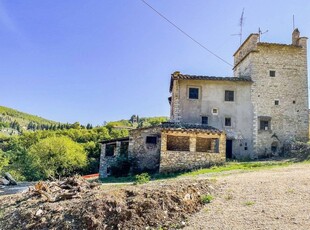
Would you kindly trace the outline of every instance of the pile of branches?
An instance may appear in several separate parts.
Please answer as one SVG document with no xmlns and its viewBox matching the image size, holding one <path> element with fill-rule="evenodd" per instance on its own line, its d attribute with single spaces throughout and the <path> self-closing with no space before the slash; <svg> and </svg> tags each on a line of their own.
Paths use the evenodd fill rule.
<svg viewBox="0 0 310 230">
<path fill-rule="evenodd" d="M 63 200 L 77 198 L 82 198 L 81 194 L 89 191 L 98 187 L 98 183 L 95 182 L 91 183 L 79 176 L 75 176 L 73 177 L 69 177 L 62 181 L 44 182 L 41 181 L 35 184 L 34 187 L 29 190 L 30 193 L 35 196 L 38 195 L 46 198 L 46 201 L 51 202 L 57 202 Z"/>
</svg>

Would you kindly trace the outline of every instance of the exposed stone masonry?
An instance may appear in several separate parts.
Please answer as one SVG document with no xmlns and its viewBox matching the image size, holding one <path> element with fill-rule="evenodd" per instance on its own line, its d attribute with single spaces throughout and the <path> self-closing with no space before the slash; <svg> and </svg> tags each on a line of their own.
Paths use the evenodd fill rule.
<svg viewBox="0 0 310 230">
<path fill-rule="evenodd" d="M 226 141 L 226 137 L 225 133 L 218 133 L 214 134 L 205 131 L 187 132 L 184 130 L 162 130 L 161 149 L 160 172 L 171 172 L 208 167 L 211 165 L 224 163 L 226 159 L 225 155 Z M 171 151 L 167 150 L 167 139 L 172 136 L 179 137 L 189 137 L 189 151 Z M 206 143 L 202 144 L 202 139 L 210 141 L 210 151 L 206 150 L 205 152 L 197 152 L 197 142 L 198 140 L 198 150 L 202 150 L 201 149 L 203 145 L 209 145 Z"/>
</svg>

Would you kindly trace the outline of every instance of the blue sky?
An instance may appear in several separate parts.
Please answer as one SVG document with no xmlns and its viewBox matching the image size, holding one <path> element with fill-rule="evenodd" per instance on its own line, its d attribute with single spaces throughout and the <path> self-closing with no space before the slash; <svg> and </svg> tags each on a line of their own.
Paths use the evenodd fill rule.
<svg viewBox="0 0 310 230">
<path fill-rule="evenodd" d="M 76 122 L 98 124 L 108 121 L 129 118 L 133 113 L 142 116 L 169 116 L 168 100 L 170 74 L 177 70 L 189 74 L 224 76 L 232 76 L 231 67 L 207 52 L 174 28 L 139 0 L 28 0 L 0 0 L 0 105 L 6 106 L 53 120 L 63 122 Z M 243 41 L 250 33 L 257 32 L 259 27 L 264 31 L 269 30 L 262 37 L 262 41 L 282 43 L 290 43 L 293 24 L 291 16 L 295 15 L 295 26 L 299 28 L 302 36 L 310 36 L 310 1 L 270 1 L 265 0 L 255 1 L 227 0 L 223 1 L 195 0 L 145 0 L 181 28 L 212 51 L 230 63 L 233 63 L 233 54 L 239 46 L 239 37 L 231 35 L 239 33 L 239 20 L 243 7 L 244 11 Z"/>
</svg>

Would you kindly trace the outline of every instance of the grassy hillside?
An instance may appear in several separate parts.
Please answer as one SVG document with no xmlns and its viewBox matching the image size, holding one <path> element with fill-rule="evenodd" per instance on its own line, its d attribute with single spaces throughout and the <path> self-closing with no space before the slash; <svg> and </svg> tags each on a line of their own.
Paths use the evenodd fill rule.
<svg viewBox="0 0 310 230">
<path fill-rule="evenodd" d="M 61 124 L 61 123 L 45 119 L 38 116 L 33 115 L 22 112 L 8 107 L 0 106 L 0 134 L 9 135 L 15 135 L 20 133 L 25 130 L 30 130 L 34 131 L 39 130 L 52 130 L 63 129 L 76 128 L 74 124 Z M 138 128 L 152 126 L 157 125 L 168 120 L 168 117 L 141 117 L 141 118 L 137 115 L 132 115 L 129 119 L 125 119 L 117 121 L 112 121 L 107 123 L 106 126 L 110 131 L 113 129 L 125 129 Z M 91 126 L 89 123 L 87 129 Z M 76 125 L 80 126 L 77 122 Z"/>
<path fill-rule="evenodd" d="M 53 121 L 42 118 L 38 116 L 33 115 L 22 112 L 21 112 L 17 110 L 2 106 L 0 106 L 0 117 L 8 117 L 8 118 L 17 120 L 19 122 L 23 123 L 27 123 L 27 124 L 32 121 L 33 122 L 40 124 L 58 124 L 58 122 Z"/>
<path fill-rule="evenodd" d="M 0 106 L 0 133 L 7 135 L 12 135 L 17 134 L 23 130 L 32 129 L 43 129 L 43 127 L 48 127 L 52 126 L 57 125 L 60 123 L 56 122 L 42 118 L 41 117 L 29 114 L 10 108 L 2 106 Z"/>
</svg>

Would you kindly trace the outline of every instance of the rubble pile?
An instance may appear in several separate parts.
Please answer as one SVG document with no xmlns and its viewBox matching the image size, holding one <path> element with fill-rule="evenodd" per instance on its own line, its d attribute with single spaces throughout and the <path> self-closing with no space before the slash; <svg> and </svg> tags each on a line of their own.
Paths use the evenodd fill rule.
<svg viewBox="0 0 310 230">
<path fill-rule="evenodd" d="M 162 181 L 156 181 L 141 185 L 101 185 L 90 183 L 81 178 L 75 177 L 63 181 L 47 182 L 39 182 L 31 189 L 26 193 L 8 197 L 10 199 L 0 200 L 0 209 L 4 210 L 2 216 L 0 216 L 0 229 L 101 229 L 117 230 L 122 229 L 175 229 L 185 227 L 187 219 L 190 215 L 199 211 L 204 205 L 200 196 L 213 193 L 214 188 L 209 184 L 213 184 L 208 180 L 202 180 L 182 179 Z"/>
<path fill-rule="evenodd" d="M 45 197 L 48 202 L 57 202 L 63 200 L 77 198 L 82 198 L 81 193 L 84 193 L 97 187 L 99 185 L 96 183 L 90 183 L 84 179 L 78 176 L 74 176 L 76 177 L 71 177 L 66 179 L 62 181 L 48 182 L 43 182 L 41 181 L 34 185 L 34 187 L 29 190 L 30 195 L 40 195 L 43 197 Z"/>
</svg>

